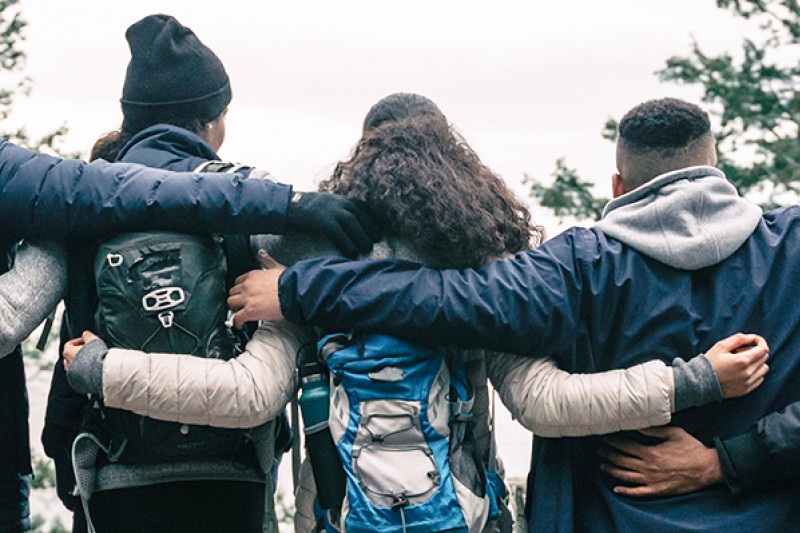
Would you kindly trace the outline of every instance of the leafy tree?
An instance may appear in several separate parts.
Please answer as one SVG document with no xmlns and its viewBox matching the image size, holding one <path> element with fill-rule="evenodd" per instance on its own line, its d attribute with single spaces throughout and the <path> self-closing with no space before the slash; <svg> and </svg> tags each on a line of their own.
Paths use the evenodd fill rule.
<svg viewBox="0 0 800 533">
<path fill-rule="evenodd" d="M 532 177 L 526 174 L 523 179 L 523 184 L 530 184 L 530 195 L 536 199 L 542 207 L 551 209 L 557 217 L 573 216 L 579 219 L 599 219 L 607 199 L 594 197 L 591 191 L 592 183 L 580 179 L 575 169 L 568 168 L 563 157 L 556 161 L 556 169 L 553 173 L 554 181 L 550 186 L 546 186 Z"/>
<path fill-rule="evenodd" d="M 32 80 L 23 74 L 26 56 L 20 45 L 25 38 L 24 30 L 28 23 L 21 17 L 19 0 L 0 0 L 0 71 L 4 80 L 0 89 L 0 120 L 5 122 L 11 115 L 15 98 L 29 96 L 32 86 Z M 69 129 L 63 123 L 60 127 L 40 137 L 32 137 L 24 126 L 11 131 L 5 130 L 0 131 L 0 137 L 12 139 L 16 144 L 35 150 L 67 157 L 78 157 L 79 154 L 65 153 L 58 147 Z"/>
<path fill-rule="evenodd" d="M 25 38 L 24 32 L 27 23 L 22 17 L 18 0 L 0 0 L 0 81 L 0 121 L 6 124 L 12 113 L 17 98 L 29 96 L 32 86 L 32 80 L 24 74 L 26 54 L 21 46 Z M 66 153 L 60 149 L 60 144 L 67 132 L 67 126 L 63 125 L 40 137 L 33 137 L 24 126 L 13 130 L 0 129 L 0 137 L 9 138 L 19 145 L 36 150 L 66 157 L 76 157 L 80 154 Z M 26 364 L 29 378 L 40 372 L 50 372 L 52 368 L 54 350 L 49 350 L 47 356 L 43 356 L 37 351 L 33 351 L 33 342 L 29 341 L 23 344 L 27 355 Z M 54 482 L 54 474 L 51 461 L 34 453 L 34 490 L 53 490 Z M 40 533 L 65 533 L 67 530 L 59 520 L 35 515 L 33 519 L 33 530 Z M 52 346 L 54 336 L 50 336 L 48 345 Z"/>
<path fill-rule="evenodd" d="M 748 194 L 768 208 L 796 200 L 800 187 L 800 146 L 798 135 L 800 128 L 800 2 L 796 0 L 716 0 L 718 6 L 754 23 L 753 36 L 743 39 L 741 50 L 735 54 L 727 52 L 718 55 L 706 54 L 695 40 L 688 55 L 669 57 L 664 68 L 656 73 L 663 81 L 702 87 L 704 101 L 718 124 L 715 128 L 719 155 L 719 166 L 742 194 Z M 548 188 L 532 179 L 531 196 L 547 199 L 542 204 L 553 209 L 558 216 L 570 215 L 582 218 L 598 218 L 599 211 L 586 209 L 586 205 L 605 201 L 593 197 L 590 184 L 575 177 L 559 179 L 565 168 L 563 160 L 558 160 L 555 184 Z M 616 121 L 610 119 L 604 130 L 603 136 L 615 141 Z"/>
</svg>

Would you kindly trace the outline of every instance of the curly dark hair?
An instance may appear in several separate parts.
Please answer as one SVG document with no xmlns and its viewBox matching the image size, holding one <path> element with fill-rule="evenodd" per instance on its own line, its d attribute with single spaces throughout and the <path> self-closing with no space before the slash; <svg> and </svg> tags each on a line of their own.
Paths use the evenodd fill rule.
<svg viewBox="0 0 800 533">
<path fill-rule="evenodd" d="M 702 137 L 710 132 L 710 121 L 707 113 L 696 105 L 674 98 L 665 98 L 648 101 L 638 105 L 625 114 L 619 124 L 619 135 L 627 144 L 631 148 L 641 150 L 653 150 L 683 147 Z"/>
<path fill-rule="evenodd" d="M 481 162 L 478 156 L 451 127 L 441 112 L 414 114 L 398 119 L 380 120 L 375 127 L 365 125 L 365 131 L 348 160 L 338 163 L 331 177 L 320 185 L 321 190 L 337 193 L 367 204 L 372 214 L 389 234 L 412 241 L 425 255 L 437 261 L 437 266 L 458 268 L 479 267 L 494 258 L 524 250 L 540 242 L 543 236 L 543 229 L 532 224 L 530 213 L 505 185 L 503 181 Z"/>
</svg>

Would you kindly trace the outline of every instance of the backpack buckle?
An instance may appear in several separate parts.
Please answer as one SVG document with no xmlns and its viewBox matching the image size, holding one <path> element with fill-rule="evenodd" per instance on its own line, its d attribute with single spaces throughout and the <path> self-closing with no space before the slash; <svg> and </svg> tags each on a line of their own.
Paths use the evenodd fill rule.
<svg viewBox="0 0 800 533">
<path fill-rule="evenodd" d="M 472 402 L 468 401 L 462 401 L 458 400 L 450 403 L 450 420 L 456 422 L 466 422 L 472 419 L 472 415 L 471 411 L 472 407 Z"/>
<path fill-rule="evenodd" d="M 120 266 L 123 262 L 123 256 L 120 254 L 109 253 L 106 257 L 107 262 L 110 267 L 116 267 Z"/>
<path fill-rule="evenodd" d="M 164 287 L 152 291 L 144 295 L 142 299 L 142 305 L 144 310 L 149 312 L 166 310 L 177 306 L 185 301 L 185 293 L 181 287 Z"/>
<path fill-rule="evenodd" d="M 158 314 L 158 318 L 164 328 L 172 328 L 174 321 L 174 313 L 171 311 L 166 311 Z"/>
</svg>

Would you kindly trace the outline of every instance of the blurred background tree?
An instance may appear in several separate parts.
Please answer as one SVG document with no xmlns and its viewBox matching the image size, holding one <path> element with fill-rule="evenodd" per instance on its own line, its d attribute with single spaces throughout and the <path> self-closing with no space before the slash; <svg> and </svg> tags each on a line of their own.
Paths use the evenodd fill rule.
<svg viewBox="0 0 800 533">
<path fill-rule="evenodd" d="M 5 122 L 12 113 L 14 103 L 17 98 L 29 96 L 32 86 L 32 80 L 23 74 L 26 55 L 21 45 L 25 38 L 24 31 L 28 23 L 22 18 L 18 0 L 0 0 L 0 80 L 0 120 Z M 10 131 L 5 129 L 0 130 L 0 137 L 9 138 L 17 144 L 35 150 L 65 157 L 78 157 L 78 154 L 62 152 L 58 147 L 69 129 L 63 123 L 61 126 L 39 137 L 33 137 L 24 126 Z"/>
<path fill-rule="evenodd" d="M 664 68 L 656 73 L 662 81 L 697 86 L 702 90 L 702 99 L 714 119 L 719 157 L 719 166 L 741 193 L 769 208 L 796 201 L 800 186 L 800 144 L 798 140 L 800 116 L 800 3 L 796 0 L 716 0 L 718 7 L 753 23 L 753 37 L 744 39 L 739 53 L 706 54 L 694 40 L 689 55 L 669 57 Z M 546 183 L 526 175 L 525 182 L 530 185 L 530 195 L 559 217 L 570 216 L 580 219 L 599 219 L 607 199 L 593 196 L 591 182 L 580 180 L 576 172 L 561 159 L 556 164 L 553 180 Z M 610 118 L 603 129 L 603 137 L 615 142 L 617 121 Z"/>
</svg>

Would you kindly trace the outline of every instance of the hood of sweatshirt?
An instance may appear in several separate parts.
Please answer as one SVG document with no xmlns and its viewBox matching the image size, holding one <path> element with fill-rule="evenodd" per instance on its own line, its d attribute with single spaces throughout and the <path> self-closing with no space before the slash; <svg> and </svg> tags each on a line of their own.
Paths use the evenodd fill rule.
<svg viewBox="0 0 800 533">
<path fill-rule="evenodd" d="M 717 264 L 732 255 L 751 235 L 761 219 L 762 211 L 758 206 L 742 198 L 720 170 L 709 166 L 697 166 L 662 174 L 644 185 L 610 201 L 605 207 L 602 220 L 596 224 L 596 228 L 642 253 L 672 267 L 687 270 L 696 270 Z"/>
</svg>

